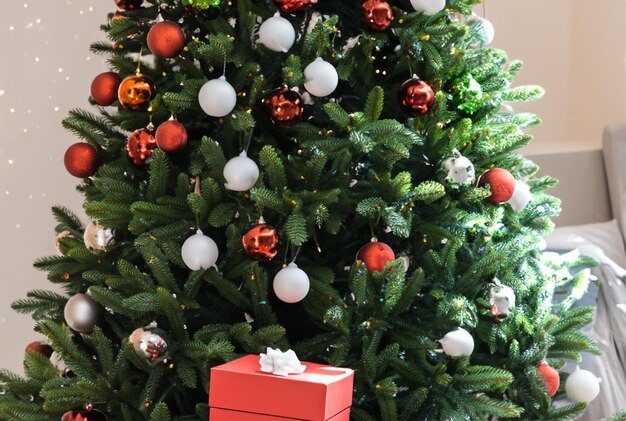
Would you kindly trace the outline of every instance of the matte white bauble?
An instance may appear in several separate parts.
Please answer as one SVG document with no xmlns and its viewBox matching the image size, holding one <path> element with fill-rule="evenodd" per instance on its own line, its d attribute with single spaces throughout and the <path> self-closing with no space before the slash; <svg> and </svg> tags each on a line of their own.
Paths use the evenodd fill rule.
<svg viewBox="0 0 626 421">
<path fill-rule="evenodd" d="M 221 78 L 211 80 L 205 83 L 200 90 L 198 96 L 199 103 L 204 112 L 210 116 L 215 117 L 223 117 L 232 112 L 236 105 L 237 99 L 237 95 L 235 90 L 232 85 L 229 84 L 224 76 L 220 77 Z"/>
<path fill-rule="evenodd" d="M 304 73 L 305 79 L 306 81 L 304 85 L 307 91 L 312 95 L 319 97 L 324 97 L 333 93 L 337 87 L 339 79 L 337 71 L 333 65 L 319 57 L 311 63 L 305 68 Z"/>
<path fill-rule="evenodd" d="M 269 49 L 278 52 L 287 52 L 293 45 L 295 41 L 296 35 L 294 28 L 288 20 L 280 16 L 277 12 L 274 16 L 263 22 L 259 30 L 259 39 L 262 44 Z"/>
<path fill-rule="evenodd" d="M 296 303 L 302 301 L 308 293 L 310 288 L 309 276 L 294 263 L 290 263 L 287 267 L 278 272 L 275 277 L 273 283 L 273 289 L 279 299 L 286 303 Z"/>
<path fill-rule="evenodd" d="M 433 15 L 441 11 L 445 8 L 446 4 L 446 0 L 411 0 L 411 4 L 416 11 L 421 11 L 427 15 Z"/>
<path fill-rule="evenodd" d="M 578 366 L 576 371 L 569 375 L 565 385 L 565 389 L 568 396 L 573 400 L 577 402 L 591 402 L 597 397 L 600 391 L 600 382 L 602 381 L 589 371 L 580 369 Z"/>
<path fill-rule="evenodd" d="M 495 37 L 495 27 L 490 21 L 485 18 L 476 15 L 472 15 L 468 20 L 470 22 L 480 22 L 482 27 L 483 43 L 484 45 L 488 45 L 492 43 Z"/>
<path fill-rule="evenodd" d="M 528 204 L 532 199 L 532 194 L 529 186 L 525 183 L 521 181 L 516 181 L 514 192 L 512 197 L 505 203 L 509 203 L 515 212 L 521 212 Z"/>
<path fill-rule="evenodd" d="M 212 267 L 217 269 L 216 265 L 219 255 L 219 251 L 217 245 L 214 240 L 207 236 L 205 236 L 201 230 L 197 230 L 197 233 L 186 240 L 183 245 L 181 252 L 184 263 L 192 270 L 208 269 Z"/>
<path fill-rule="evenodd" d="M 474 347 L 474 340 L 470 333 L 461 327 L 456 330 L 448 333 L 439 341 L 442 345 L 444 353 L 452 357 L 467 356 L 472 354 Z"/>
<path fill-rule="evenodd" d="M 246 152 L 242 151 L 240 155 L 228 161 L 223 171 L 224 178 L 226 179 L 225 187 L 232 191 L 237 191 L 241 192 L 250 190 L 258 180 L 260 173 L 258 166 L 252 159 L 248 158 Z"/>
</svg>

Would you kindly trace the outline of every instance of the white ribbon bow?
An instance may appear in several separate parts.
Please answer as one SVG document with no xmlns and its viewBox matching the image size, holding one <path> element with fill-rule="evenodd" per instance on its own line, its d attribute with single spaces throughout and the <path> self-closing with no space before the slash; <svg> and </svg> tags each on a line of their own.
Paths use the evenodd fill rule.
<svg viewBox="0 0 626 421">
<path fill-rule="evenodd" d="M 286 376 L 290 374 L 301 374 L 306 370 L 306 366 L 301 364 L 296 354 L 293 350 L 289 350 L 283 353 L 280 349 L 273 349 L 268 346 L 266 353 L 260 353 L 260 361 L 261 371 L 281 376 Z"/>
</svg>

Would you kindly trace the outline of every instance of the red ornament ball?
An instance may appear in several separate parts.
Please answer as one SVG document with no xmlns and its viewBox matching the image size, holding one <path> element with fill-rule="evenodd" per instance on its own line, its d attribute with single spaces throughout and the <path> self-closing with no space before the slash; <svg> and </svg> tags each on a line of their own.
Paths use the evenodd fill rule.
<svg viewBox="0 0 626 421">
<path fill-rule="evenodd" d="M 424 81 L 416 77 L 414 77 L 404 82 L 398 93 L 398 102 L 400 107 L 404 113 L 412 117 L 423 115 L 427 113 L 435 100 L 435 95 L 433 89 Z"/>
<path fill-rule="evenodd" d="M 122 80 L 115 72 L 104 72 L 95 77 L 91 85 L 91 96 L 96 103 L 101 106 L 108 106 L 114 103 L 118 98 L 118 90 Z"/>
<path fill-rule="evenodd" d="M 50 358 L 53 352 L 53 350 L 51 346 L 42 342 L 35 341 L 28 344 L 25 350 L 25 352 L 32 350 L 38 353 L 43 355 L 48 358 Z"/>
<path fill-rule="evenodd" d="M 316 4 L 318 0 L 275 0 L 276 5 L 280 8 L 280 10 L 286 13 L 290 13 L 297 12 L 305 10 L 309 8 L 314 4 Z"/>
<path fill-rule="evenodd" d="M 487 184 L 490 186 L 492 195 L 486 200 L 495 205 L 498 205 L 506 202 L 512 197 L 515 190 L 516 181 L 509 171 L 498 168 L 494 168 L 484 173 L 480 178 L 478 184 L 480 186 Z"/>
<path fill-rule="evenodd" d="M 117 7 L 123 10 L 132 10 L 137 8 L 141 6 L 143 2 L 143 0 L 115 0 Z"/>
<path fill-rule="evenodd" d="M 96 148 L 88 143 L 75 143 L 68 148 L 64 157 L 64 163 L 67 170 L 73 176 L 81 178 L 89 177 L 94 175 L 100 165 L 100 160 Z"/>
<path fill-rule="evenodd" d="M 284 87 L 272 91 L 264 97 L 262 101 L 267 115 L 274 124 L 285 126 L 293 125 L 299 122 L 303 114 L 304 109 L 302 98 L 299 93 Z"/>
<path fill-rule="evenodd" d="M 273 259 L 277 255 L 278 251 L 279 238 L 276 230 L 268 224 L 259 224 L 251 229 L 243 236 L 242 241 L 245 253 L 251 258 L 258 261 L 268 261 Z"/>
<path fill-rule="evenodd" d="M 177 56 L 183 49 L 185 45 L 185 36 L 181 28 L 177 23 L 169 21 L 162 21 L 151 27 L 147 36 L 147 45 L 153 54 L 161 58 L 172 58 Z"/>
<path fill-rule="evenodd" d="M 61 421 L 108 421 L 108 418 L 101 411 L 95 410 L 72 410 L 74 411 L 69 411 L 62 416 Z"/>
<path fill-rule="evenodd" d="M 126 147 L 127 153 L 136 165 L 145 165 L 152 152 L 157 146 L 155 137 L 153 131 L 145 129 L 138 129 L 129 136 Z"/>
<path fill-rule="evenodd" d="M 356 258 L 364 263 L 369 272 L 369 273 L 376 272 L 382 272 L 387 264 L 395 260 L 395 253 L 387 244 L 380 242 L 370 242 L 362 247 L 358 252 Z"/>
<path fill-rule="evenodd" d="M 154 97 L 156 89 L 152 80 L 146 76 L 139 74 L 131 76 L 125 78 L 121 83 L 118 90 L 118 98 L 122 106 L 128 110 L 137 111 L 143 111 L 149 108 L 151 99 Z"/>
<path fill-rule="evenodd" d="M 544 384 L 547 390 L 547 394 L 551 397 L 555 395 L 559 388 L 560 384 L 560 380 L 559 373 L 545 362 L 542 362 L 536 367 L 539 372 L 543 378 Z"/>
<path fill-rule="evenodd" d="M 170 153 L 174 153 L 183 149 L 187 145 L 188 135 L 186 129 L 182 124 L 174 120 L 170 120 L 161 124 L 157 129 L 155 136 L 157 146 L 164 151 Z"/>
<path fill-rule="evenodd" d="M 361 16 L 363 21 L 370 29 L 378 31 L 384 31 L 389 27 L 394 18 L 393 11 L 390 5 L 386 1 L 380 0 L 368 0 L 362 4 L 361 11 Z"/>
</svg>

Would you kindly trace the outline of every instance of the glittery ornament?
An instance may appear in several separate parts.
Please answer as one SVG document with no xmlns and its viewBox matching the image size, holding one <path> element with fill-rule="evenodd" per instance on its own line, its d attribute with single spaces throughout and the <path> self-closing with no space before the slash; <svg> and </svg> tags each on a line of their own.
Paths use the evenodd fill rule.
<svg viewBox="0 0 626 421">
<path fill-rule="evenodd" d="M 395 260 L 395 253 L 387 244 L 375 241 L 364 245 L 358 252 L 356 258 L 364 263 L 369 273 L 376 272 L 382 272 L 387 264 Z"/>
<path fill-rule="evenodd" d="M 90 222 L 85 229 L 83 237 L 84 243 L 87 249 L 94 251 L 98 251 L 105 252 L 116 243 L 115 235 L 112 229 L 106 228 L 93 222 Z"/>
<path fill-rule="evenodd" d="M 299 122 L 303 114 L 304 108 L 302 98 L 299 93 L 284 87 L 272 91 L 264 97 L 262 101 L 267 115 L 274 124 L 283 126 L 287 126 L 295 124 Z"/>
<path fill-rule="evenodd" d="M 115 72 L 105 72 L 96 76 L 93 80 L 91 86 L 91 95 L 95 103 L 101 106 L 109 106 L 118 100 L 118 90 L 122 80 Z"/>
<path fill-rule="evenodd" d="M 117 7 L 123 10 L 132 10 L 137 8 L 141 6 L 143 2 L 143 0 L 115 0 Z"/>
<path fill-rule="evenodd" d="M 288 13 L 292 13 L 301 11 L 305 10 L 309 8 L 313 5 L 317 3 L 318 0 L 275 0 L 276 5 L 280 8 L 281 11 Z"/>
<path fill-rule="evenodd" d="M 430 85 L 416 76 L 406 81 L 401 87 L 397 97 L 399 105 L 403 112 L 409 116 L 414 117 L 426 114 L 434 102 L 435 96 L 434 92 Z"/>
<path fill-rule="evenodd" d="M 453 188 L 457 188 L 464 186 L 472 185 L 475 181 L 475 168 L 471 161 L 459 153 L 458 150 L 453 150 L 451 154 L 442 160 L 442 161 L 437 172 L 437 177 L 439 181 Z"/>
<path fill-rule="evenodd" d="M 386 1 L 380 0 L 366 0 L 361 7 L 361 17 L 364 23 L 371 29 L 377 31 L 384 31 L 389 27 L 394 18 L 393 11 L 390 5 Z"/>
<path fill-rule="evenodd" d="M 510 310 L 516 306 L 516 296 L 513 289 L 503 284 L 496 278 L 494 281 L 495 285 L 490 292 L 490 299 L 491 311 L 494 316 L 499 319 L 503 319 L 507 317 Z"/>
<path fill-rule="evenodd" d="M 515 178 L 506 170 L 498 168 L 494 168 L 484 173 L 480 178 L 478 184 L 480 186 L 487 184 L 490 186 L 491 192 L 491 196 L 486 200 L 495 205 L 498 205 L 507 202 L 513 195 L 516 184 Z"/>
<path fill-rule="evenodd" d="M 149 31 L 147 37 L 147 41 L 148 47 L 153 54 L 161 58 L 172 58 L 177 56 L 183 49 L 185 45 L 185 36 L 181 28 L 177 23 L 169 21 L 162 21 L 152 26 Z"/>
<path fill-rule="evenodd" d="M 128 110 L 137 111 L 146 111 L 150 106 L 150 102 L 155 95 L 156 91 L 155 85 L 151 79 L 144 75 L 139 74 L 125 78 L 120 85 L 118 91 L 118 98 L 122 106 Z"/>
<path fill-rule="evenodd" d="M 168 357 L 168 347 L 169 339 L 167 333 L 163 330 L 158 328 L 156 323 L 152 323 L 151 325 L 141 328 L 136 329 L 129 337 L 129 341 L 137 353 L 145 358 L 152 363 L 160 363 Z"/>
<path fill-rule="evenodd" d="M 66 412 L 62 417 L 60 421 L 109 421 L 105 414 L 100 411 L 91 409 L 92 410 L 75 410 Z"/>
<path fill-rule="evenodd" d="M 466 113 L 471 114 L 475 113 L 485 105 L 486 99 L 483 94 L 481 85 L 477 82 L 471 74 L 467 74 L 456 80 L 453 85 L 452 90 L 453 97 L 458 109 Z"/>
<path fill-rule="evenodd" d="M 278 252 L 279 239 L 277 231 L 272 227 L 264 223 L 260 223 L 248 231 L 242 238 L 243 247 L 246 254 L 251 258 L 258 261 L 268 261 L 273 259 Z"/>
<path fill-rule="evenodd" d="M 53 350 L 51 346 L 43 342 L 37 341 L 29 343 L 25 349 L 25 353 L 31 350 L 40 354 L 46 357 L 46 358 L 50 358 L 53 352 Z"/>
<path fill-rule="evenodd" d="M 75 143 L 68 148 L 64 156 L 64 163 L 65 167 L 70 174 L 80 178 L 90 177 L 94 175 L 100 165 L 100 159 L 97 151 L 95 147 L 87 143 Z"/>
<path fill-rule="evenodd" d="M 80 293 L 71 297 L 67 302 L 64 308 L 64 317 L 67 324 L 72 330 L 81 333 L 91 333 L 99 320 L 102 310 L 99 304 L 94 301 L 89 295 Z"/>
<path fill-rule="evenodd" d="M 555 395 L 559 388 L 560 384 L 560 380 L 559 373 L 545 362 L 542 362 L 536 367 L 543 379 L 543 382 L 546 388 L 547 395 L 551 397 Z"/>
<path fill-rule="evenodd" d="M 57 235 L 55 242 L 55 251 L 56 249 L 58 255 L 61 256 L 63 255 L 61 248 L 61 243 L 63 238 L 70 237 L 71 235 L 70 231 L 66 230 L 63 231 Z"/>
<path fill-rule="evenodd" d="M 137 165 L 145 165 L 152 152 L 157 146 L 154 131 L 146 129 L 138 129 L 129 136 L 126 147 L 127 154 L 133 161 Z"/>
<path fill-rule="evenodd" d="M 180 122 L 174 120 L 170 120 L 161 124 L 157 129 L 155 134 L 155 138 L 157 146 L 164 151 L 170 153 L 175 153 L 183 149 L 187 145 L 188 135 L 186 129 Z"/>
</svg>

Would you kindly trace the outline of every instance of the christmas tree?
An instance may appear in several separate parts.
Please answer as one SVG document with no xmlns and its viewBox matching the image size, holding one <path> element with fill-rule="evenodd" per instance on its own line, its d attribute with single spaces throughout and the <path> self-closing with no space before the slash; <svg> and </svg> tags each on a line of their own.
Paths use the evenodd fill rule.
<svg viewBox="0 0 626 421">
<path fill-rule="evenodd" d="M 592 320 L 593 309 L 573 305 L 590 280 L 588 271 L 570 272 L 590 262 L 548 257 L 541 252 L 542 236 L 550 231 L 560 202 L 544 193 L 556 180 L 534 177 L 538 166 L 514 152 L 532 139 L 527 130 L 541 122 L 535 115 L 503 109 L 502 104 L 540 99 L 544 91 L 537 86 L 511 86 L 523 63 L 509 60 L 505 52 L 488 46 L 494 34 L 490 22 L 471 13 L 478 0 L 115 0 L 118 9 L 102 27 L 112 42 L 94 42 L 92 52 L 107 55 L 110 70 L 94 78 L 90 95 L 98 113 L 75 109 L 62 124 L 81 141 L 68 148 L 64 163 L 70 173 L 83 179 L 77 190 L 84 195 L 88 227 L 63 206 L 54 208 L 59 255 L 40 259 L 35 263 L 64 294 L 37 289 L 13 304 L 17 311 L 31 314 L 48 343 L 31 344 L 25 355 L 25 378 L 0 370 L 0 419 L 11 420 L 171 420 L 207 420 L 210 368 L 244 355 L 264 352 L 268 346 L 295 350 L 300 359 L 355 369 L 353 420 L 572 419 L 586 410 L 585 393 L 557 409 L 551 398 L 566 395 L 557 369 L 598 347 L 580 331 Z"/>
</svg>

